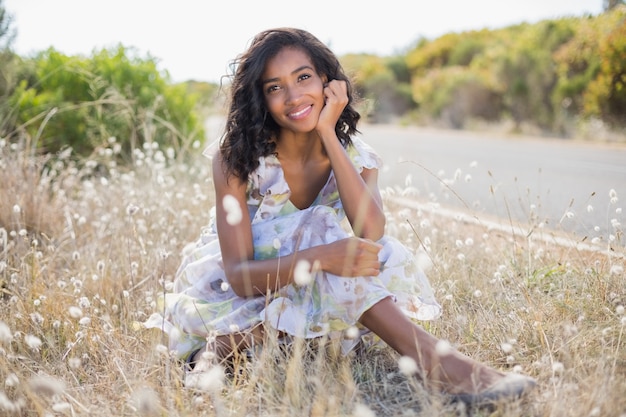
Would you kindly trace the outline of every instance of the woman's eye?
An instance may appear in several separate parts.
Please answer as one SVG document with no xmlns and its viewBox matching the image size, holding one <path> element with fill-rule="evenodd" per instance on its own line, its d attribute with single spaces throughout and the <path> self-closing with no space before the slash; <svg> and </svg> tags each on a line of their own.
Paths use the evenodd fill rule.
<svg viewBox="0 0 626 417">
<path fill-rule="evenodd" d="M 302 74 L 299 76 L 299 80 L 302 81 L 306 80 L 312 77 L 308 74 Z"/>
<path fill-rule="evenodd" d="M 272 85 L 268 87 L 267 86 L 266 93 L 269 94 L 279 90 L 281 88 L 277 85 Z"/>
</svg>

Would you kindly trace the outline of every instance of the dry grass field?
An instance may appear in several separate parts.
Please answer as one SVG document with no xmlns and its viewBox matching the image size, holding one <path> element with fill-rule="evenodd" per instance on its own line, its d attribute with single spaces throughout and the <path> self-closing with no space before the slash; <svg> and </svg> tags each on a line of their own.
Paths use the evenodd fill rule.
<svg viewBox="0 0 626 417">
<path fill-rule="evenodd" d="M 287 349 L 270 339 L 254 358 L 236 358 L 228 372 L 217 366 L 200 379 L 196 390 L 183 385 L 184 375 L 161 333 L 140 326 L 156 309 L 158 296 L 170 287 L 184 246 L 195 240 L 208 219 L 213 200 L 209 164 L 197 155 L 177 155 L 171 150 L 148 146 L 134 152 L 132 163 L 116 164 L 118 148 L 113 142 L 79 163 L 64 155 L 54 158 L 33 155 L 29 147 L 0 140 L 0 416 L 430 416 L 517 416 L 626 417 L 626 291 L 622 196 L 605 193 L 611 201 L 613 226 L 610 236 L 597 236 L 601 246 L 594 249 L 573 238 L 560 238 L 541 228 L 525 229 L 527 233 L 514 233 L 505 219 L 499 228 L 474 216 L 441 216 L 433 202 L 420 201 L 410 206 L 397 203 L 397 198 L 411 192 L 401 188 L 384 190 L 388 214 L 388 232 L 418 251 L 422 248 L 425 267 L 445 312 L 439 320 L 421 324 L 465 353 L 500 369 L 532 375 L 540 382 L 536 391 L 522 400 L 502 404 L 491 410 L 469 410 L 448 404 L 415 379 L 403 375 L 394 352 L 378 343 L 346 357 L 337 354 L 333 343 L 296 341 Z"/>
</svg>

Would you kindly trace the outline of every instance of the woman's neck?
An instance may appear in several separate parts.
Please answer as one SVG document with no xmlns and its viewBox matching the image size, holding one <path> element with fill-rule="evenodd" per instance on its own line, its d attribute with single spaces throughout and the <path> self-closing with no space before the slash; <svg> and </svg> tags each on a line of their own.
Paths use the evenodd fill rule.
<svg viewBox="0 0 626 417">
<path fill-rule="evenodd" d="M 297 134 L 290 132 L 281 132 L 276 144 L 276 151 L 280 159 L 286 159 L 294 162 L 299 161 L 304 162 L 326 157 L 322 143 L 315 131 L 309 133 Z"/>
</svg>

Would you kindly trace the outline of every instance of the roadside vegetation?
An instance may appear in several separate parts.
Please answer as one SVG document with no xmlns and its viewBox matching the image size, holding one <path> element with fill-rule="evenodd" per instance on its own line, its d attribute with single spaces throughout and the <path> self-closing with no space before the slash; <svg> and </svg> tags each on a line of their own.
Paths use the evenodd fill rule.
<svg viewBox="0 0 626 417">
<path fill-rule="evenodd" d="M 415 124 L 457 129 L 480 129 L 597 141 L 626 141 L 626 4 L 612 0 L 610 9 L 596 16 L 567 17 L 530 24 L 524 23 L 503 28 L 449 33 L 435 39 L 418 39 L 401 54 L 385 57 L 361 54 L 349 54 L 341 57 L 343 65 L 354 75 L 356 87 L 363 100 L 361 109 L 368 122 Z M 66 56 L 51 48 L 28 58 L 11 53 L 12 26 L 0 3 L 3 17 L 0 21 L 0 134 L 10 139 L 23 130 L 42 151 L 55 152 L 71 146 L 75 153 L 86 155 L 113 136 L 126 152 L 144 142 L 173 143 L 176 148 L 185 148 L 195 140 L 204 141 L 204 121 L 208 115 L 222 111 L 227 81 L 222 85 L 192 80 L 177 84 L 172 83 L 167 72 L 158 70 L 157 58 L 141 55 L 134 49 L 120 45 L 115 48 L 94 51 L 90 56 Z"/>
<path fill-rule="evenodd" d="M 0 0 L 0 213 L 0 415 L 15 416 L 459 416 L 465 414 L 409 375 L 391 349 L 377 343 L 344 357 L 324 338 L 307 344 L 297 340 L 288 349 L 269 340 L 254 358 L 237 357 L 228 369 L 217 366 L 197 381 L 196 390 L 184 385 L 184 372 L 160 331 L 146 330 L 140 324 L 158 309 L 157 297 L 171 287 L 183 247 L 197 238 L 214 204 L 209 162 L 200 155 L 207 132 L 206 118 L 216 111 L 220 86 L 194 81 L 174 86 L 150 57 L 142 57 L 126 47 L 94 52 L 92 57 L 68 57 L 50 49 L 30 58 L 15 56 L 10 49 L 11 25 Z M 615 190 L 597 190 L 610 202 L 607 220 L 612 229 L 587 241 L 538 226 L 533 216 L 513 230 L 510 219 L 486 223 L 476 213 L 446 218 L 435 201 L 423 200 L 410 207 L 397 203 L 397 197 L 416 194 L 410 182 L 384 191 L 389 232 L 415 250 L 445 310 L 442 318 L 422 325 L 466 353 L 505 371 L 525 373 L 539 379 L 539 388 L 527 398 L 498 406 L 495 410 L 469 410 L 470 416 L 626 416 L 626 319 L 624 197 Z M 609 14 L 581 19 L 568 19 L 420 42 L 403 57 L 344 56 L 355 72 L 362 94 L 368 100 L 372 121 L 402 118 L 413 123 L 448 123 L 455 114 L 466 128 L 482 119 L 492 122 L 509 120 L 522 131 L 529 124 L 549 131 L 594 133 L 589 126 L 617 129 L 623 121 L 616 112 L 625 96 L 619 84 L 617 55 L 624 53 L 625 8 L 615 7 Z M 484 97 L 480 115 L 474 106 L 449 107 Z M 448 188 L 472 186 L 441 179 Z M 551 45 L 549 53 L 534 49 L 539 45 Z M 500 110 L 491 109 L 491 100 L 501 104 Z"/>
<path fill-rule="evenodd" d="M 455 129 L 503 127 L 510 131 L 595 140 L 623 140 L 622 132 L 626 125 L 626 5 L 616 4 L 614 8 L 597 16 L 554 19 L 531 24 L 524 23 L 499 29 L 449 33 L 435 39 L 420 39 L 402 55 L 391 57 L 363 55 L 349 55 L 344 58 L 347 67 L 354 69 L 363 96 L 372 99 L 371 116 L 374 121 L 402 121 L 406 123 L 432 124 Z"/>
</svg>

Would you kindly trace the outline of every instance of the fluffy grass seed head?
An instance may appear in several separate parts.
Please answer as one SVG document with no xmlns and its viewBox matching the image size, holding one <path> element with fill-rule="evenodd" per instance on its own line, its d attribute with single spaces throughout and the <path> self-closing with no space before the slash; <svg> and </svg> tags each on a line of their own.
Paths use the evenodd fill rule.
<svg viewBox="0 0 626 417">
<path fill-rule="evenodd" d="M 56 395 L 61 395 L 65 390 L 65 383 L 58 379 L 52 377 L 46 376 L 37 376 L 30 379 L 28 383 L 31 390 L 35 393 L 41 396 L 52 397 Z"/>
<path fill-rule="evenodd" d="M 156 392 L 152 389 L 148 387 L 143 387 L 133 392 L 131 399 L 131 404 L 137 411 L 139 415 L 145 416 L 160 415 L 160 404 L 159 397 Z"/>
<path fill-rule="evenodd" d="M 52 405 L 52 410 L 56 413 L 65 414 L 69 414 L 72 408 L 71 404 L 67 402 L 57 402 Z"/>
<path fill-rule="evenodd" d="M 80 358 L 76 357 L 72 357 L 68 359 L 68 366 L 72 369 L 76 369 L 80 368 L 82 364 L 82 360 Z"/>
<path fill-rule="evenodd" d="M 375 412 L 371 410 L 368 406 L 359 403 L 355 405 L 352 415 L 352 417 L 376 417 L 376 416 Z"/>
<path fill-rule="evenodd" d="M 19 378 L 16 373 L 11 373 L 6 377 L 5 382 L 5 387 L 12 388 L 17 387 L 19 384 Z"/>
<path fill-rule="evenodd" d="M 558 375 L 562 374 L 564 372 L 565 368 L 562 362 L 555 362 L 552 364 L 552 368 L 553 374 Z"/>
<path fill-rule="evenodd" d="M 74 306 L 70 306 L 68 310 L 70 317 L 74 319 L 78 319 L 82 318 L 83 314 L 82 310 L 78 307 Z"/>
<path fill-rule="evenodd" d="M 311 267 L 310 262 L 304 259 L 300 259 L 297 263 L 294 269 L 294 280 L 296 284 L 300 286 L 304 286 L 310 284 L 312 280 Z"/>
<path fill-rule="evenodd" d="M 5 344 L 9 344 L 11 343 L 13 339 L 13 335 L 8 325 L 0 320 L 0 343 Z"/>
<path fill-rule="evenodd" d="M 435 350 L 437 354 L 441 357 L 447 356 L 451 354 L 452 352 L 452 347 L 450 343 L 446 340 L 441 339 L 436 343 Z"/>
<path fill-rule="evenodd" d="M 25 399 L 21 398 L 16 401 L 10 400 L 8 396 L 2 391 L 0 391 L 0 409 L 9 413 L 17 414 L 19 412 L 24 408 L 25 404 Z"/>
<path fill-rule="evenodd" d="M 355 326 L 351 326 L 346 330 L 346 334 L 345 332 L 347 338 L 353 340 L 357 338 L 358 338 L 360 333 L 358 328 Z"/>
<path fill-rule="evenodd" d="M 227 223 L 232 226 L 237 225 L 242 221 L 242 211 L 238 201 L 234 196 L 228 194 L 224 196 L 222 203 L 224 209 L 227 214 L 226 219 Z"/>
<path fill-rule="evenodd" d="M 30 334 L 28 334 L 24 336 L 24 340 L 27 345 L 30 349 L 34 351 L 38 351 L 42 344 L 42 340 L 38 337 L 34 335 Z"/>
<path fill-rule="evenodd" d="M 432 268 L 433 266 L 433 262 L 431 257 L 424 251 L 421 250 L 417 252 L 416 257 L 416 261 L 418 266 L 421 270 L 425 272 L 429 272 Z"/>
<path fill-rule="evenodd" d="M 411 376 L 417 374 L 419 370 L 418 366 L 415 360 L 408 356 L 401 356 L 398 360 L 398 365 L 400 372 L 406 376 Z"/>
<path fill-rule="evenodd" d="M 609 272 L 610 272 L 611 275 L 616 275 L 618 276 L 623 274 L 624 272 L 624 267 L 621 265 L 612 265 Z"/>
<path fill-rule="evenodd" d="M 222 388 L 224 383 L 224 368 L 218 365 L 211 367 L 208 371 L 204 372 L 200 375 L 197 381 L 197 387 L 202 390 L 211 393 L 215 393 L 219 392 Z"/>
<path fill-rule="evenodd" d="M 135 214 L 136 214 L 139 209 L 140 208 L 136 205 L 131 203 L 132 204 L 128 204 L 126 208 L 126 214 L 130 217 L 131 217 Z"/>
<path fill-rule="evenodd" d="M 500 347 L 503 352 L 507 354 L 511 353 L 513 350 L 513 345 L 510 343 L 505 342 L 501 344 Z"/>
</svg>

